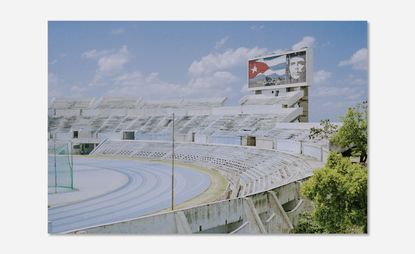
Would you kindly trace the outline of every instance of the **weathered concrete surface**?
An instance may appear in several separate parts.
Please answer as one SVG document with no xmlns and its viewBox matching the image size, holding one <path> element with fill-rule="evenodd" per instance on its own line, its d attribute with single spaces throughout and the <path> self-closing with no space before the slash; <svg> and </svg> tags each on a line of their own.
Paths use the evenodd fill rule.
<svg viewBox="0 0 415 254">
<path fill-rule="evenodd" d="M 269 201 L 271 208 L 275 215 L 273 219 L 269 221 L 268 226 L 268 232 L 273 233 L 281 233 L 279 232 L 287 233 L 293 230 L 293 226 L 289 218 L 283 208 L 280 202 L 276 196 L 275 192 L 270 191 L 268 194 Z"/>
<path fill-rule="evenodd" d="M 190 226 L 183 212 L 184 211 L 179 211 L 175 213 L 176 225 L 177 229 L 177 233 L 180 234 L 190 234 L 192 233 L 190 227 Z"/>
<path fill-rule="evenodd" d="M 243 214 L 243 199 L 233 199 L 229 200 L 221 201 L 191 208 L 184 210 L 186 217 L 191 228 L 191 231 L 195 233 L 204 231 L 208 229 L 212 229 L 242 220 Z"/>
<path fill-rule="evenodd" d="M 250 222 L 249 223 L 249 224 L 246 231 L 247 232 L 243 231 L 240 233 L 253 234 L 265 234 L 266 232 L 265 228 L 260 218 L 251 198 L 247 197 L 249 198 L 244 198 L 244 206 L 246 221 Z"/>
<path fill-rule="evenodd" d="M 182 234 L 197 233 L 266 234 L 290 233 L 293 228 L 293 220 L 295 223 L 299 214 L 305 206 L 299 197 L 299 183 L 292 183 L 270 191 L 251 195 L 246 197 L 230 199 L 184 209 L 152 215 L 121 222 L 91 228 L 87 228 L 73 233 L 97 234 Z M 283 207 L 290 202 L 296 204 L 289 217 Z"/>
</svg>

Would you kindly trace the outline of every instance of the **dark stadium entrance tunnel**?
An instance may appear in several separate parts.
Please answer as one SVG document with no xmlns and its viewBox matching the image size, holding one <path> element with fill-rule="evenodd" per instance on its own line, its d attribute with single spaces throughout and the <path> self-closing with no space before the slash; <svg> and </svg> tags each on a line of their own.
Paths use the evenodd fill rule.
<svg viewBox="0 0 415 254">
<path fill-rule="evenodd" d="M 135 131 L 123 131 L 123 140 L 135 140 Z"/>
<path fill-rule="evenodd" d="M 98 144 L 96 143 L 77 143 L 79 144 L 74 144 L 73 147 L 74 154 L 88 155 L 89 154 L 93 151 Z"/>
</svg>

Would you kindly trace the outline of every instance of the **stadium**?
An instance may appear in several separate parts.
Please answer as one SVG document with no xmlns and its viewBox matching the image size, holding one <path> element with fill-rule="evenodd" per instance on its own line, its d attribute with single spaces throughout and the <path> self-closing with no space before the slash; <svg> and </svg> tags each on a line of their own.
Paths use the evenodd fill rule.
<svg viewBox="0 0 415 254">
<path fill-rule="evenodd" d="M 259 56 L 248 60 L 248 89 L 253 93 L 240 99 L 237 106 L 225 106 L 226 97 L 199 99 L 151 100 L 142 97 L 54 98 L 48 107 L 49 157 L 48 182 L 48 233 L 65 234 L 182 234 L 205 233 L 236 234 L 271 234 L 292 232 L 298 222 L 299 214 L 311 208 L 308 200 L 303 199 L 299 193 L 301 182 L 310 177 L 315 169 L 321 167 L 327 159 L 329 151 L 329 142 L 325 139 L 310 139 L 310 129 L 320 124 L 308 122 L 308 95 L 312 78 L 312 53 L 309 47 L 294 51 Z"/>
</svg>

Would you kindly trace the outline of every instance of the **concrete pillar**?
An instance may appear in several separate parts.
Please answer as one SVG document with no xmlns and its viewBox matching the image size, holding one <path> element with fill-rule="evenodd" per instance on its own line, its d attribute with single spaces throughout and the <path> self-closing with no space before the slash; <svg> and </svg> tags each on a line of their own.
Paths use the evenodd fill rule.
<svg viewBox="0 0 415 254">
<path fill-rule="evenodd" d="M 281 225 L 281 228 L 271 228 L 269 233 L 289 233 L 292 229 L 293 231 L 293 226 L 288 216 L 284 210 L 282 206 L 274 192 L 270 191 L 268 191 L 270 206 L 271 206 L 271 210 L 277 215 L 273 217 L 275 218 L 275 220 L 278 218 L 282 218 L 283 220 L 283 225 Z M 274 223 L 279 224 L 276 220 Z"/>
<path fill-rule="evenodd" d="M 250 233 L 264 234 L 268 233 L 267 232 L 256 210 L 251 198 L 245 198 L 244 201 L 244 207 L 246 218 L 249 223 L 250 229 L 251 227 Z"/>
</svg>

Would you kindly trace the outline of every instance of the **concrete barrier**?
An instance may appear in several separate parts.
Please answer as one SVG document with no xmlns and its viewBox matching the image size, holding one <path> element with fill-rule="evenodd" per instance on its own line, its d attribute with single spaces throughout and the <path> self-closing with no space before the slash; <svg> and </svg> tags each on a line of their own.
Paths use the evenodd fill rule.
<svg viewBox="0 0 415 254">
<path fill-rule="evenodd" d="M 281 139 L 280 140 L 276 140 L 276 150 L 281 151 L 289 152 L 299 154 L 301 154 L 302 149 L 301 146 L 302 146 L 301 142 L 297 141 L 294 141 Z"/>
<path fill-rule="evenodd" d="M 302 154 L 316 159 L 322 161 L 322 147 L 317 145 L 313 144 L 302 143 Z"/>
<path fill-rule="evenodd" d="M 208 233 L 211 234 L 269 234 L 288 233 L 292 231 L 293 227 L 293 223 L 301 212 L 303 206 L 299 205 L 295 208 L 295 214 L 292 210 L 289 216 L 283 207 L 287 203 L 299 198 L 299 183 L 295 182 L 280 187 L 270 191 L 258 193 L 245 197 L 219 201 L 189 208 L 168 212 L 156 214 L 94 227 L 82 229 L 66 233 L 79 234 L 192 234 Z"/>
<path fill-rule="evenodd" d="M 317 144 L 304 142 L 302 141 L 298 141 L 283 139 L 276 139 L 274 140 L 275 144 L 274 143 L 275 150 L 297 154 L 301 154 L 318 160 L 324 163 L 327 159 L 329 151 L 329 149 L 324 147 L 324 146 Z"/>
</svg>

